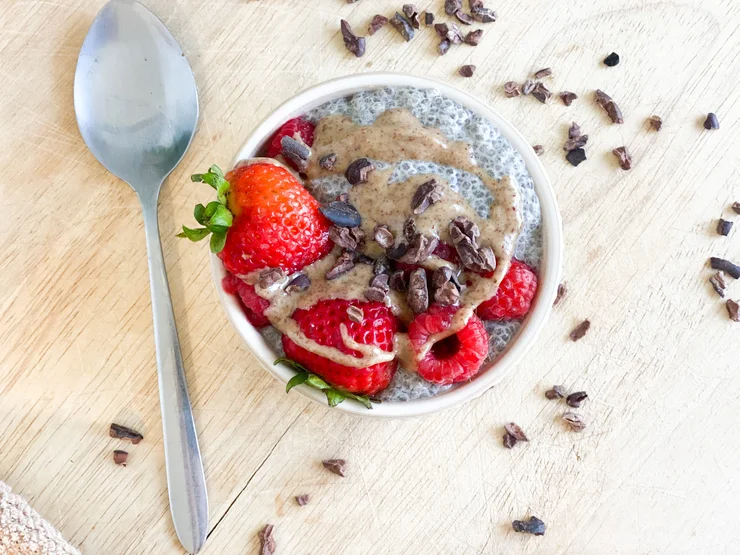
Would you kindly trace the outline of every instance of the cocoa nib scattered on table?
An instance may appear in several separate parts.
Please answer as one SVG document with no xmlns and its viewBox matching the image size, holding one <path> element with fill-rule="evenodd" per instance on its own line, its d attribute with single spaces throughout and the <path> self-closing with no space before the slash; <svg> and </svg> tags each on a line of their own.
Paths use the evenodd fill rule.
<svg viewBox="0 0 740 555">
<path fill-rule="evenodd" d="M 530 79 L 527 79 L 521 88 L 521 91 L 523 95 L 529 95 L 535 89 L 536 85 L 535 81 Z"/>
<path fill-rule="evenodd" d="M 715 291 L 719 296 L 723 298 L 725 297 L 726 281 L 724 276 L 724 272 L 718 270 L 713 276 L 709 278 L 709 281 Z"/>
<path fill-rule="evenodd" d="M 330 171 L 334 169 L 337 159 L 337 155 L 334 153 L 330 153 L 320 158 L 319 162 L 319 166 L 323 169 Z"/>
<path fill-rule="evenodd" d="M 552 96 L 552 94 L 543 83 L 537 82 L 534 88 L 531 93 L 536 99 L 543 103 L 549 102 Z"/>
<path fill-rule="evenodd" d="M 555 400 L 561 399 L 565 397 L 567 392 L 564 386 L 560 385 L 554 385 L 553 388 L 545 392 L 546 399 Z"/>
<path fill-rule="evenodd" d="M 589 139 L 589 135 L 585 134 L 568 139 L 564 144 L 563 151 L 569 152 L 579 148 L 583 148 L 587 144 Z"/>
<path fill-rule="evenodd" d="M 408 42 L 414 38 L 415 32 L 410 22 L 403 16 L 400 13 L 396 12 L 394 16 L 390 20 L 390 24 L 400 33 L 404 40 Z"/>
<path fill-rule="evenodd" d="M 613 149 L 612 153 L 614 154 L 617 159 L 621 169 L 626 171 L 632 169 L 632 158 L 625 145 L 617 148 Z"/>
<path fill-rule="evenodd" d="M 648 118 L 648 122 L 651 128 L 656 131 L 660 131 L 662 127 L 663 121 L 662 123 L 662 118 L 656 115 L 653 115 Z"/>
<path fill-rule="evenodd" d="M 529 442 L 529 440 L 525 433 L 520 426 L 513 422 L 509 422 L 504 425 L 505 432 L 510 435 L 517 441 Z"/>
<path fill-rule="evenodd" d="M 305 494 L 301 495 L 295 496 L 296 503 L 300 506 L 304 506 L 308 504 L 310 502 L 311 496 L 308 494 Z"/>
<path fill-rule="evenodd" d="M 340 26 L 341 32 L 344 42 L 346 48 L 357 57 L 361 57 L 365 54 L 366 42 L 364 37 L 357 36 L 353 31 L 349 23 L 345 20 L 341 20 Z"/>
<path fill-rule="evenodd" d="M 295 292 L 299 292 L 307 290 L 310 285 L 310 278 L 305 274 L 301 273 L 294 277 L 287 285 L 285 289 L 285 294 L 291 294 Z"/>
<path fill-rule="evenodd" d="M 122 466 L 127 466 L 128 456 L 128 452 L 121 450 L 114 450 L 113 455 L 114 464 Z"/>
<path fill-rule="evenodd" d="M 470 32 L 464 37 L 464 42 L 472 46 L 477 46 L 482 38 L 483 30 L 479 29 Z"/>
<path fill-rule="evenodd" d="M 589 320 L 586 319 L 573 329 L 570 333 L 570 339 L 574 342 L 578 341 L 585 336 L 589 329 L 591 324 Z"/>
<path fill-rule="evenodd" d="M 368 34 L 373 35 L 388 23 L 388 18 L 380 14 L 376 14 L 371 21 L 368 27 Z"/>
<path fill-rule="evenodd" d="M 574 408 L 579 408 L 581 404 L 584 400 L 588 398 L 588 394 L 584 391 L 580 391 L 572 393 L 566 397 L 566 403 L 570 406 Z"/>
<path fill-rule="evenodd" d="M 447 24 L 447 23 L 434 24 L 435 31 L 440 38 L 448 40 L 452 44 L 461 44 L 464 40 L 464 35 L 458 26 L 454 23 Z"/>
<path fill-rule="evenodd" d="M 538 144 L 539 145 L 534 145 L 533 148 L 534 151 L 537 156 L 542 156 L 542 155 L 544 152 L 544 148 L 543 146 Z"/>
<path fill-rule="evenodd" d="M 130 440 L 132 444 L 138 444 L 144 439 L 142 434 L 128 427 L 112 423 L 110 426 L 109 433 L 110 437 L 121 439 L 126 439 Z"/>
<path fill-rule="evenodd" d="M 712 269 L 722 271 L 735 279 L 740 279 L 740 266 L 737 265 L 727 260 L 721 258 L 715 257 L 710 257 L 710 264 Z"/>
<path fill-rule="evenodd" d="M 535 79 L 542 79 L 546 77 L 548 77 L 552 75 L 552 69 L 548 67 L 549 68 L 544 68 L 537 71 L 534 74 Z"/>
<path fill-rule="evenodd" d="M 282 268 L 267 268 L 267 269 L 260 271 L 258 275 L 258 283 L 260 288 L 264 289 L 268 288 L 281 280 L 285 278 L 285 274 Z"/>
<path fill-rule="evenodd" d="M 566 160 L 572 165 L 576 167 L 581 163 L 587 159 L 585 151 L 583 148 L 577 148 L 570 151 L 566 154 Z"/>
<path fill-rule="evenodd" d="M 578 98 L 577 94 L 569 91 L 562 91 L 559 95 L 564 105 L 569 106 Z"/>
<path fill-rule="evenodd" d="M 448 39 L 444 39 L 439 43 L 438 47 L 438 51 L 440 55 L 444 55 L 448 52 L 451 45 L 451 43 Z"/>
<path fill-rule="evenodd" d="M 497 13 L 493 10 L 484 7 L 484 3 L 479 0 L 472 0 L 470 3 L 471 14 L 474 20 L 483 23 L 491 23 L 497 21 Z"/>
<path fill-rule="evenodd" d="M 419 29 L 421 24 L 420 23 L 420 14 L 415 5 L 411 4 L 406 4 L 401 8 L 404 14 L 411 25 L 415 29 Z"/>
<path fill-rule="evenodd" d="M 531 516 L 528 520 L 516 520 L 512 521 L 512 527 L 515 532 L 526 533 L 532 534 L 536 536 L 541 536 L 545 534 L 546 527 L 544 522 L 535 516 Z"/>
<path fill-rule="evenodd" d="M 472 77 L 475 71 L 476 67 L 475 65 L 463 65 L 459 70 L 459 74 L 464 77 Z"/>
<path fill-rule="evenodd" d="M 293 162 L 299 171 L 305 171 L 308 166 L 308 161 L 311 155 L 311 150 L 305 143 L 287 135 L 281 138 L 282 155 L 287 159 Z"/>
<path fill-rule="evenodd" d="M 703 124 L 705 129 L 710 130 L 715 130 L 720 128 L 719 122 L 717 116 L 713 113 L 709 113 Z"/>
<path fill-rule="evenodd" d="M 731 206 L 732 210 L 737 214 L 740 214 L 740 202 L 734 202 Z"/>
<path fill-rule="evenodd" d="M 330 459 L 322 461 L 323 466 L 329 471 L 342 477 L 346 477 L 345 476 L 347 465 L 347 461 L 343 459 Z"/>
<path fill-rule="evenodd" d="M 261 543 L 259 555 L 273 555 L 276 551 L 276 543 L 273 535 L 274 527 L 272 524 L 266 524 L 258 533 L 258 537 Z"/>
<path fill-rule="evenodd" d="M 429 306 L 429 298 L 427 284 L 426 271 L 422 268 L 417 268 L 411 272 L 409 279 L 407 301 L 410 307 L 415 314 L 420 314 L 426 312 Z"/>
<path fill-rule="evenodd" d="M 581 415 L 571 412 L 567 412 L 562 415 L 563 421 L 568 425 L 571 431 L 579 433 L 585 429 L 586 425 Z"/>
<path fill-rule="evenodd" d="M 351 204 L 345 201 L 334 201 L 325 206 L 320 207 L 319 210 L 326 218 L 334 224 L 341 227 L 358 227 L 361 223 L 361 216 L 356 208 Z"/>
<path fill-rule="evenodd" d="M 567 294 L 567 285 L 564 281 L 558 285 L 556 297 L 552 305 L 555 306 L 559 304 Z"/>
<path fill-rule="evenodd" d="M 611 67 L 613 67 L 619 64 L 620 60 L 620 59 L 619 55 L 615 52 L 613 52 L 607 56 L 604 60 L 603 62 L 606 66 Z"/>
<path fill-rule="evenodd" d="M 717 225 L 717 234 L 724 236 L 728 236 L 733 226 L 733 222 L 725 220 L 720 218 Z"/>
<path fill-rule="evenodd" d="M 522 91 L 519 84 L 513 81 L 510 81 L 504 84 L 504 92 L 507 97 L 510 98 L 516 97 L 521 95 Z"/>
<path fill-rule="evenodd" d="M 444 5 L 444 10 L 447 15 L 454 15 L 457 11 L 462 9 L 462 0 L 445 0 Z"/>
<path fill-rule="evenodd" d="M 373 163 L 367 158 L 361 158 L 352 162 L 347 168 L 345 172 L 345 177 L 351 185 L 355 185 L 365 183 L 368 181 L 368 176 L 375 168 Z"/>
<path fill-rule="evenodd" d="M 433 14 L 429 12 L 425 12 L 425 19 L 424 21 L 426 26 L 431 26 L 434 22 L 435 18 Z"/>
<path fill-rule="evenodd" d="M 739 309 L 740 311 L 740 306 L 737 301 L 731 299 L 727 299 L 726 306 L 728 313 L 730 319 L 736 322 L 740 322 L 740 316 Z"/>
<path fill-rule="evenodd" d="M 613 123 L 622 124 L 624 123 L 623 115 L 621 110 L 615 101 L 607 94 L 598 88 L 595 92 L 595 100 L 607 113 Z"/>
<path fill-rule="evenodd" d="M 512 435 L 507 432 L 505 432 L 502 438 L 502 442 L 504 447 L 508 449 L 511 449 L 516 445 L 517 441 Z"/>
<path fill-rule="evenodd" d="M 581 163 L 586 160 L 586 154 L 583 147 L 587 144 L 589 138 L 587 134 L 582 134 L 580 126 L 573 121 L 568 132 L 568 140 L 564 143 L 564 148 L 567 152 L 566 156 L 566 160 L 574 166 L 577 166 Z"/>
<path fill-rule="evenodd" d="M 582 135 L 582 132 L 580 127 L 576 122 L 572 122 L 568 132 L 569 139 L 576 138 Z"/>
</svg>

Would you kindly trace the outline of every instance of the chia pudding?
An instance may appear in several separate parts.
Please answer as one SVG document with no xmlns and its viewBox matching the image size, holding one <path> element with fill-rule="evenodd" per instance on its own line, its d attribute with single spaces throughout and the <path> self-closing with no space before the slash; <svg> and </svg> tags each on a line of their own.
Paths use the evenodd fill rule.
<svg viewBox="0 0 740 555">
<path fill-rule="evenodd" d="M 406 401 L 435 395 L 471 378 L 495 359 L 516 335 L 534 294 L 542 253 L 542 234 L 539 201 L 523 160 L 493 124 L 433 89 L 398 87 L 365 91 L 321 105 L 300 117 L 302 124 L 311 125 L 311 135 L 299 130 L 282 140 L 283 153 L 272 157 L 292 171 L 333 222 L 331 252 L 294 273 L 275 272 L 274 279 L 263 279 L 268 268 L 228 278 L 234 280 L 226 290 L 241 295 L 242 282 L 253 289 L 262 305 L 261 334 L 279 356 L 285 356 L 285 342 L 347 368 L 348 372 L 377 364 L 392 368 L 382 390 L 370 392 L 381 401 Z M 303 312 L 310 321 L 312 308 L 325 299 L 349 301 L 354 306 L 352 318 L 362 320 L 368 301 L 387 307 L 398 324 L 393 334 L 392 348 L 381 348 L 351 337 L 343 323 L 335 332 L 342 350 L 310 339 L 295 315 Z M 428 371 L 427 357 L 438 351 L 443 360 L 472 335 L 466 335 L 475 320 L 485 343 L 472 371 L 449 374 L 447 365 L 440 374 Z M 428 315 L 447 314 L 443 331 L 430 329 L 423 342 L 414 338 L 415 321 Z M 343 228 L 325 208 L 349 205 L 358 221 Z M 306 368 L 342 390 L 329 376 L 301 361 Z M 480 309 L 498 298 L 494 311 Z M 289 288 L 298 275 L 303 287 Z M 522 275 L 528 276 L 525 285 L 515 281 Z"/>
</svg>

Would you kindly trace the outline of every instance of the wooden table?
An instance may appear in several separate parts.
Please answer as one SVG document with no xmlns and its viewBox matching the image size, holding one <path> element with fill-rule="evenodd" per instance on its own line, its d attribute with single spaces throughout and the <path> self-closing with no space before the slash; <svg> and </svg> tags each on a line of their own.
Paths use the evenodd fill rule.
<svg viewBox="0 0 740 555">
<path fill-rule="evenodd" d="M 733 0 L 640 1 L 578 0 L 497 0 L 499 22 L 487 25 L 479 47 L 459 46 L 439 58 L 435 33 L 425 28 L 409 45 L 390 27 L 369 38 L 366 56 L 358 60 L 345 51 L 337 27 L 342 16 L 362 31 L 375 13 L 390 15 L 401 6 L 390 1 L 290 0 L 211 2 L 150 0 L 148 4 L 178 37 L 197 77 L 201 101 L 201 128 L 189 153 L 164 187 L 159 209 L 163 243 L 209 486 L 211 530 L 204 554 L 257 553 L 257 530 L 273 522 L 280 554 L 739 553 L 740 539 L 735 529 L 740 508 L 740 434 L 738 427 L 740 325 L 729 321 L 723 301 L 711 290 L 706 262 L 711 254 L 740 260 L 740 228 L 724 239 L 715 233 L 716 220 L 740 197 L 739 119 L 740 5 Z M 514 375 L 473 403 L 437 415 L 405 421 L 375 421 L 347 416 L 289 394 L 262 369 L 226 321 L 210 278 L 207 249 L 174 238 L 181 223 L 190 223 L 193 204 L 209 198 L 208 188 L 190 183 L 187 176 L 215 162 L 225 166 L 251 129 L 277 105 L 308 86 L 344 74 L 379 70 L 402 71 L 439 78 L 486 100 L 547 151 L 543 158 L 557 191 L 565 225 L 568 295 Z M 79 48 L 101 0 L 6 1 L 0 13 L 0 100 L 3 222 L 0 309 L 0 475 L 86 554 L 180 553 L 168 509 L 143 228 L 135 194 L 96 163 L 77 133 L 72 104 L 72 80 Z M 505 99 L 501 85 L 547 65 L 553 68 L 552 90 L 573 90 L 581 96 L 569 109 L 556 99 L 547 107 L 531 98 Z M 544 399 L 544 391 L 557 382 L 590 393 L 582 409 L 589 426 L 582 435 L 567 432 L 559 420 L 566 406 Z M 128 468 L 114 466 L 110 452 L 124 445 L 106 435 L 112 420 L 142 430 L 146 439 L 131 452 Z M 565 162 L 561 146 L 572 119 L 589 134 L 589 160 L 576 169 Z M 594 88 L 606 89 L 620 104 L 627 120 L 614 126 L 592 99 Z M 540 538 L 513 533 L 509 522 L 533 513 L 548 523 L 547 536 Z M 516 420 L 532 440 L 507 451 L 501 445 L 502 423 Z M 321 459 L 348 458 L 350 473 L 344 480 L 321 469 Z M 635 156 L 634 170 L 622 172 L 610 150 L 626 144 Z M 568 340 L 569 329 L 586 316 L 594 323 L 588 336 L 576 344 Z M 709 110 L 718 113 L 722 129 L 708 132 L 700 125 Z M 663 116 L 664 129 L 652 133 L 645 123 L 651 113 Z M 459 77 L 457 69 L 468 62 L 479 66 L 473 79 Z M 614 49 L 623 61 L 608 69 L 600 61 Z M 444 18 L 441 0 L 418 2 Z M 297 507 L 293 495 L 311 493 L 311 504 Z M 740 298 L 740 284 L 730 284 L 730 296 Z"/>
</svg>

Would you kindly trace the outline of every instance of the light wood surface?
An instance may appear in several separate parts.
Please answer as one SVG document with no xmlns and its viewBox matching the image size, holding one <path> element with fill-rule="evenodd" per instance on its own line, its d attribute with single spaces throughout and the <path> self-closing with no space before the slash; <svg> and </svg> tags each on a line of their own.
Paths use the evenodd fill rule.
<svg viewBox="0 0 740 555">
<path fill-rule="evenodd" d="M 723 303 L 707 284 L 709 255 L 740 259 L 740 228 L 724 239 L 714 232 L 716 221 L 740 195 L 740 5 L 734 0 L 647 1 L 643 0 L 497 0 L 498 23 L 486 25 L 478 48 L 461 45 L 440 59 L 434 32 L 424 28 L 409 45 L 390 27 L 369 38 L 366 57 L 358 60 L 345 51 L 337 27 L 342 16 L 362 32 L 375 12 L 391 16 L 401 1 L 283 0 L 241 1 L 149 0 L 146 4 L 165 21 L 182 45 L 197 77 L 201 102 L 200 130 L 190 151 L 164 187 L 159 209 L 163 244 L 205 464 L 211 512 L 207 554 L 257 553 L 257 530 L 273 522 L 279 554 L 739 553 L 737 519 L 740 512 L 740 432 L 738 428 L 740 325 L 729 320 Z M 209 198 L 209 189 L 186 178 L 214 162 L 226 166 L 250 130 L 278 104 L 308 86 L 339 75 L 376 70 L 406 71 L 447 81 L 491 103 L 546 152 L 543 158 L 558 194 L 567 238 L 565 272 L 570 292 L 514 375 L 479 399 L 459 408 L 421 419 L 381 422 L 347 416 L 289 394 L 263 371 L 229 325 L 219 305 L 207 263 L 207 249 L 174 238 L 179 225 L 191 222 L 192 204 Z M 180 553 L 168 510 L 142 219 L 133 191 L 97 164 L 77 133 L 72 104 L 73 73 L 80 45 L 102 0 L 19 1 L 5 0 L 0 11 L 0 196 L 5 215 L 0 224 L 0 476 L 86 554 Z M 503 97 L 502 84 L 547 66 L 553 67 L 552 91 L 571 90 L 582 96 L 571 107 Z M 583 434 L 568 433 L 558 420 L 566 406 L 544 399 L 543 392 L 557 382 L 590 393 L 581 410 L 589 425 Z M 589 160 L 576 169 L 565 163 L 561 146 L 572 119 L 590 135 Z M 624 109 L 625 125 L 613 126 L 591 97 L 595 87 L 609 92 Z M 509 521 L 532 513 L 548 523 L 547 535 L 539 538 L 512 533 Z M 532 441 L 509 451 L 501 446 L 502 424 L 513 419 L 527 431 Z M 107 437 L 112 420 L 142 430 L 146 439 L 136 447 Z M 351 469 L 344 480 L 323 470 L 321 459 L 346 457 Z M 623 173 L 610 150 L 626 144 L 635 156 L 635 169 Z M 588 336 L 576 344 L 568 340 L 569 329 L 586 316 L 594 322 Z M 718 113 L 722 128 L 709 133 L 700 126 L 708 110 Z M 110 452 L 119 447 L 131 452 L 128 468 L 115 467 Z M 645 122 L 652 113 L 664 117 L 663 131 L 651 133 Z M 479 66 L 473 79 L 460 78 L 456 70 L 466 62 Z M 611 70 L 600 63 L 614 49 L 623 62 Z M 441 0 L 417 2 L 444 18 Z M 293 495 L 311 493 L 311 504 L 297 507 Z M 730 296 L 740 298 L 740 284 L 731 283 Z"/>
</svg>

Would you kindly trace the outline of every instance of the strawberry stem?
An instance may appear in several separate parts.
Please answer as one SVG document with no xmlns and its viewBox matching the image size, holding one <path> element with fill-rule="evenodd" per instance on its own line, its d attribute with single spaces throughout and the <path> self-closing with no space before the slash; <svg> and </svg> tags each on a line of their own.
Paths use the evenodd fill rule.
<svg viewBox="0 0 740 555">
<path fill-rule="evenodd" d="M 223 172 L 217 165 L 212 165 L 206 174 L 191 174 L 191 181 L 207 183 L 217 191 L 217 200 L 210 202 L 205 206 L 197 204 L 194 210 L 194 219 L 204 227 L 192 229 L 183 225 L 183 231 L 176 236 L 183 237 L 195 242 L 199 241 L 211 234 L 210 248 L 213 253 L 221 252 L 224 247 L 227 233 L 233 222 L 233 215 L 227 207 L 227 196 L 230 186 L 229 182 L 225 179 Z"/>
<path fill-rule="evenodd" d="M 304 384 L 315 388 L 324 391 L 329 406 L 334 407 L 341 403 L 346 399 L 351 399 L 360 403 L 368 409 L 372 409 L 372 403 L 368 397 L 363 395 L 357 395 L 349 392 L 337 390 L 317 375 L 311 373 L 307 369 L 297 362 L 285 357 L 281 357 L 275 360 L 274 365 L 281 363 L 296 371 L 296 375 L 291 378 L 286 385 L 286 393 L 290 391 L 295 386 Z"/>
</svg>

